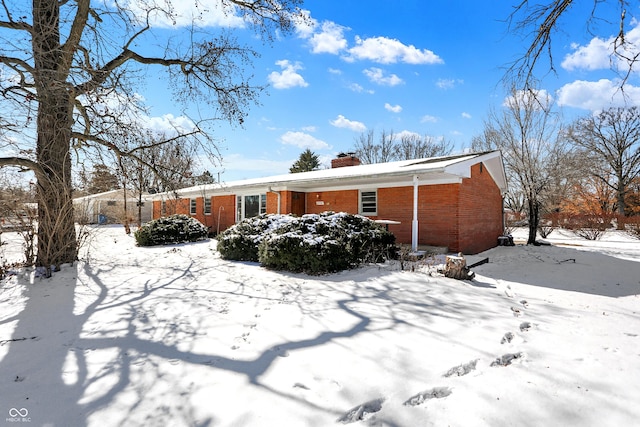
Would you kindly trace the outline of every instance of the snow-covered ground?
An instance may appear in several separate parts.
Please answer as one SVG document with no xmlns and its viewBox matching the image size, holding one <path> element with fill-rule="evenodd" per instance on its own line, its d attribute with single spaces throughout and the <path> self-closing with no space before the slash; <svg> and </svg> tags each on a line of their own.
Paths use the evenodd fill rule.
<svg viewBox="0 0 640 427">
<path fill-rule="evenodd" d="M 425 268 L 401 272 L 397 264 L 375 265 L 331 275 L 315 277 L 266 270 L 255 264 L 221 261 L 212 241 L 164 247 L 138 248 L 121 227 L 95 227 L 78 264 L 66 267 L 49 279 L 37 278 L 32 270 L 20 271 L 0 283 L 0 425 L 64 426 L 328 426 L 344 424 L 380 426 L 637 426 L 640 416 L 640 243 L 614 231 L 597 243 L 556 231 L 547 239 L 553 246 L 498 247 L 483 253 L 490 262 L 475 268 L 474 281 L 458 281 L 427 273 Z M 7 257 L 19 255 L 19 247 L 4 246 Z M 6 232 L 2 240 L 16 239 Z"/>
</svg>

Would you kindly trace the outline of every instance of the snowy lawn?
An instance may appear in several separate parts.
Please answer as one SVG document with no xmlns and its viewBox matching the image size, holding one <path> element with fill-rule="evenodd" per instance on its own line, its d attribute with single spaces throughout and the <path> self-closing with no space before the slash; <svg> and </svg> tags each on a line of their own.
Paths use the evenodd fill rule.
<svg viewBox="0 0 640 427">
<path fill-rule="evenodd" d="M 215 240 L 165 247 L 139 248 L 120 226 L 95 228 L 79 262 L 46 279 L 36 278 L 32 269 L 21 271 L 0 282 L 0 424 L 62 426 L 328 426 L 344 424 L 378 426 L 632 426 L 640 420 L 640 243 L 614 231 L 596 243 L 555 231 L 548 240 L 553 246 L 498 247 L 482 254 L 491 262 L 474 268 L 474 281 L 458 281 L 427 273 L 422 267 L 415 272 L 400 271 L 397 264 L 373 265 L 343 273 L 318 277 L 269 271 L 255 264 L 222 261 L 215 251 Z M 3 249 L 8 256 L 19 254 L 16 238 L 5 232 L 2 240 L 15 240 Z"/>
</svg>

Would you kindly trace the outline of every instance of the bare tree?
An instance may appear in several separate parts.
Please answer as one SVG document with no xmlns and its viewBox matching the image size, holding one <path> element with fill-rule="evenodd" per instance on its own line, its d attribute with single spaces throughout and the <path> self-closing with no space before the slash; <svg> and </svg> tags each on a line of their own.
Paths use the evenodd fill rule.
<svg viewBox="0 0 640 427">
<path fill-rule="evenodd" d="M 473 138 L 472 147 L 473 151 L 502 150 L 510 193 L 506 200 L 522 201 L 527 210 L 529 231 L 527 244 L 535 244 L 537 232 L 542 212 L 544 211 L 545 201 L 558 178 L 558 174 L 563 171 L 562 162 L 566 157 L 566 143 L 561 134 L 559 118 L 551 112 L 551 99 L 525 91 L 512 90 L 501 111 L 492 110 L 486 122 L 483 134 Z"/>
<path fill-rule="evenodd" d="M 552 51 L 553 42 L 558 32 L 562 30 L 563 19 L 568 19 L 568 15 L 586 20 L 584 27 L 590 34 L 595 26 L 610 26 L 614 35 L 611 47 L 611 66 L 622 75 L 622 88 L 627 80 L 640 58 L 640 54 L 626 38 L 626 26 L 628 22 L 626 11 L 633 3 L 627 0 L 592 0 L 592 5 L 586 15 L 580 17 L 575 0 L 558 0 L 538 1 L 520 0 L 515 7 L 508 20 L 510 30 L 528 40 L 528 46 L 526 52 L 507 69 L 506 78 L 520 87 L 529 90 L 535 88 L 537 80 L 535 71 L 541 63 L 547 63 L 550 72 L 556 72 L 555 63 Z M 610 14 L 617 14 L 618 19 L 610 20 Z"/>
<path fill-rule="evenodd" d="M 396 134 L 392 131 L 382 130 L 377 143 L 375 141 L 375 132 L 371 129 L 359 135 L 355 140 L 355 147 L 353 151 L 363 164 L 384 163 L 399 160 L 407 160 L 447 155 L 451 153 L 453 146 L 450 142 L 443 139 L 439 140 L 429 136 L 422 137 L 417 134 L 404 132 L 400 134 Z"/>
<path fill-rule="evenodd" d="M 243 69 L 256 54 L 252 49 L 241 45 L 227 32 L 213 33 L 211 29 L 197 27 L 197 16 L 190 28 L 191 36 L 184 45 L 177 44 L 166 29 L 155 28 L 158 18 L 175 22 L 176 16 L 170 0 L 152 0 L 136 3 L 136 9 L 127 6 L 128 2 L 111 2 L 34 0 L 30 2 L 1 1 L 0 26 L 3 30 L 0 51 L 0 63 L 11 76 L 0 83 L 1 101 L 12 116 L 6 118 L 30 145 L 16 150 L 16 154 L 0 158 L 0 166 L 14 166 L 33 171 L 37 181 L 38 223 L 38 251 L 36 265 L 44 267 L 48 276 L 63 263 L 74 262 L 77 252 L 73 213 L 71 169 L 74 150 L 108 149 L 120 156 L 136 157 L 142 147 L 134 147 L 124 150 L 103 136 L 105 131 L 123 132 L 137 127 L 131 117 L 144 111 L 133 89 L 142 76 L 135 73 L 151 66 L 167 71 L 178 99 L 213 103 L 208 121 L 222 119 L 241 125 L 248 109 L 264 88 L 251 84 Z M 227 14 L 240 16 L 257 32 L 267 38 L 277 30 L 290 31 L 294 20 L 302 15 L 296 6 L 303 0 L 260 1 L 254 0 L 218 0 L 219 7 Z M 190 135 L 208 146 L 211 141 L 204 128 L 208 120 L 200 120 L 191 128 L 170 136 L 174 140 Z M 118 100 L 115 110 L 109 100 Z"/>
<path fill-rule="evenodd" d="M 437 139 L 426 135 L 422 137 L 416 134 L 402 134 L 397 149 L 397 154 L 398 160 L 405 160 L 426 158 L 449 155 L 453 149 L 453 145 L 451 142 L 444 139 Z"/>
<path fill-rule="evenodd" d="M 595 114 L 587 116 L 576 121 L 569 132 L 570 139 L 575 144 L 591 154 L 592 159 L 589 170 L 596 177 L 616 192 L 617 211 L 620 216 L 626 216 L 626 204 L 625 199 L 629 188 L 634 179 L 640 177 L 640 109 L 636 107 L 627 108 L 621 107 L 613 107 Z"/>
</svg>

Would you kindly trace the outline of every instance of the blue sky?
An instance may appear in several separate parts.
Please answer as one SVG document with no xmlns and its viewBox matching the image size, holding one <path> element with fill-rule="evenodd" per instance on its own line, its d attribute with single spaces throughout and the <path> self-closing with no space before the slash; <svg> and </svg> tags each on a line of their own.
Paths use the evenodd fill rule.
<svg viewBox="0 0 640 427">
<path fill-rule="evenodd" d="M 241 40 L 252 44 L 262 55 L 253 65 L 254 83 L 269 85 L 268 94 L 260 99 L 261 105 L 252 107 L 243 129 L 221 124 L 214 133 L 221 141 L 222 166 L 206 166 L 226 181 L 285 173 L 306 147 L 321 157 L 325 166 L 337 153 L 353 149 L 355 138 L 365 130 L 406 132 L 446 139 L 454 143 L 456 151 L 462 151 L 483 128 L 483 122 L 491 108 L 502 108 L 505 92 L 501 80 L 507 66 L 525 52 L 526 41 L 510 32 L 506 21 L 516 0 L 493 1 L 357 0 L 308 0 L 302 5 L 309 15 L 309 25 L 299 26 L 293 34 L 278 37 L 271 44 L 258 42 L 253 33 L 240 27 L 233 29 Z M 620 102 L 619 74 L 610 68 L 610 38 L 617 30 L 615 1 L 599 7 L 598 13 L 612 19 L 608 22 L 595 20 L 587 29 L 585 20 L 593 3 L 587 1 L 584 10 L 574 8 L 563 21 L 554 43 L 556 75 L 543 66 L 537 70 L 542 87 L 556 102 L 567 120 Z M 161 83 L 142 92 L 154 116 L 181 116 L 181 110 L 161 88 Z M 640 40 L 640 30 L 635 19 L 639 10 L 627 10 L 627 39 L 633 43 Z M 627 102 L 640 103 L 637 76 L 634 72 L 626 86 Z M 237 22 L 212 14 L 203 18 L 212 25 L 235 26 Z"/>
</svg>

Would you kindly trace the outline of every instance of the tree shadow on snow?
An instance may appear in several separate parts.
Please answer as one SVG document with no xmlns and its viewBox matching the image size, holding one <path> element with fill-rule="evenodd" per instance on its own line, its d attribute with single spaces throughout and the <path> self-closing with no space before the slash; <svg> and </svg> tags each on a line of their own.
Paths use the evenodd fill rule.
<svg viewBox="0 0 640 427">
<path fill-rule="evenodd" d="M 336 420 L 345 408 L 326 407 L 287 390 L 278 389 L 263 380 L 263 376 L 290 352 L 318 347 L 337 341 L 407 326 L 422 328 L 442 340 L 451 340 L 447 333 L 429 325 L 430 319 L 449 318 L 465 323 L 471 312 L 478 319 L 494 317 L 495 312 L 478 312 L 477 304 L 494 295 L 481 288 L 473 290 L 475 299 L 464 298 L 453 291 L 445 297 L 431 294 L 423 275 L 406 275 L 406 282 L 399 282 L 395 273 L 379 269 L 370 283 L 365 279 L 373 275 L 361 270 L 317 277 L 267 271 L 256 265 L 222 263 L 204 267 L 194 267 L 194 263 L 184 258 L 184 265 L 158 265 L 150 276 L 148 267 L 141 267 L 140 274 L 127 278 L 118 277 L 119 266 L 82 263 L 67 268 L 51 277 L 30 283 L 28 277 L 20 277 L 16 285 L 24 294 L 25 306 L 19 314 L 0 321 L 6 324 L 17 322 L 5 356 L 0 362 L 0 377 L 6 385 L 0 391 L 0 412 L 25 408 L 36 425 L 87 425 L 106 410 L 109 415 L 120 417 L 105 424 L 160 425 L 178 420 L 180 425 L 203 426 L 215 425 L 217 420 L 190 398 L 208 386 L 197 379 L 189 382 L 179 372 L 189 373 L 214 371 L 240 375 L 252 386 L 308 408 L 311 422 L 319 410 Z M 241 323 L 242 319 L 224 313 L 230 300 L 237 306 L 251 304 L 276 311 L 279 304 L 289 304 L 302 316 L 315 319 L 322 327 L 294 340 L 277 334 L 275 344 L 259 348 L 254 357 L 241 353 L 235 357 L 211 344 L 220 345 L 221 341 L 204 336 L 197 317 L 204 313 L 221 322 Z M 169 400 L 153 383 L 168 376 L 174 380 Z M 344 326 L 321 323 L 326 313 L 345 319 Z M 203 277 L 211 280 L 212 285 L 204 285 Z"/>
</svg>

